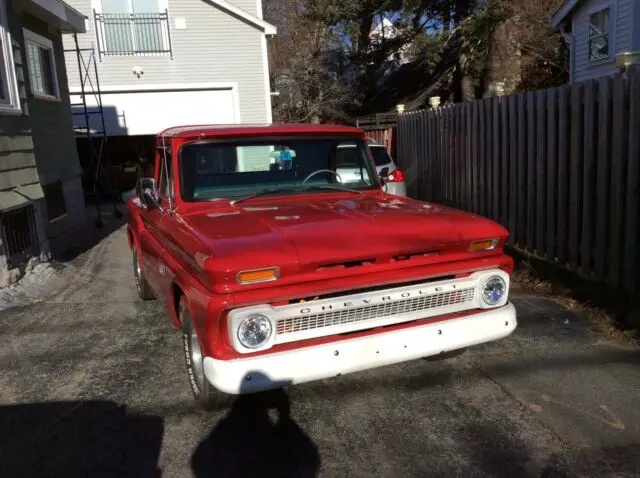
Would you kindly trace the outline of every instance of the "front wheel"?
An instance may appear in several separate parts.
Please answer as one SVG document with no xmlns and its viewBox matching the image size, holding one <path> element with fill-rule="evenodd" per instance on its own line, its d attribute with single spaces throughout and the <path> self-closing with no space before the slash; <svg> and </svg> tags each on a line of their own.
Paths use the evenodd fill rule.
<svg viewBox="0 0 640 478">
<path fill-rule="evenodd" d="M 232 396 L 219 391 L 212 386 L 206 378 L 204 372 L 204 358 L 195 327 L 194 326 L 184 296 L 180 300 L 179 308 L 180 312 L 180 319 L 182 324 L 182 338 L 188 378 L 192 392 L 197 403 L 201 407 L 208 410 L 213 410 L 225 407 L 230 404 Z"/>
<path fill-rule="evenodd" d="M 154 299 L 154 295 L 152 290 L 144 276 L 137 251 L 134 245 L 133 250 L 133 261 L 134 275 L 136 287 L 137 292 L 140 298 L 145 301 Z"/>
</svg>

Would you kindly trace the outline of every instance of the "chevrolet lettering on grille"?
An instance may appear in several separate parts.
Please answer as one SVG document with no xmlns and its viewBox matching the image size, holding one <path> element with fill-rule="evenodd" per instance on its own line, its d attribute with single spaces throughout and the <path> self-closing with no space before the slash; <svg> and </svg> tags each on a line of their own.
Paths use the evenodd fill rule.
<svg viewBox="0 0 640 478">
<path fill-rule="evenodd" d="M 320 305 L 312 307 L 308 306 L 300 309 L 300 314 L 311 314 L 344 309 L 366 305 L 376 305 L 381 303 L 397 301 L 422 296 L 457 290 L 458 288 L 456 284 L 447 285 L 410 291 L 399 292 L 391 294 L 387 293 L 378 297 L 370 297 L 351 300 L 346 301 Z"/>
</svg>

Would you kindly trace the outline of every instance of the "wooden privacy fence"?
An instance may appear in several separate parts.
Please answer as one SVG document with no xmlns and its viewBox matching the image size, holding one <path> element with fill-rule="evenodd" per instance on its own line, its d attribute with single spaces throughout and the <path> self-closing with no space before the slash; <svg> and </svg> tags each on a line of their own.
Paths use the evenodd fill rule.
<svg viewBox="0 0 640 478">
<path fill-rule="evenodd" d="M 411 196 L 464 209 L 490 218 L 510 229 L 510 245 L 590 277 L 608 281 L 631 292 L 640 292 L 640 233 L 639 175 L 640 161 L 640 73 L 629 73 L 614 77 L 582 82 L 551 89 L 493 98 L 430 110 L 402 114 L 398 120 L 397 144 L 399 164 L 408 172 L 409 192 Z"/>
<path fill-rule="evenodd" d="M 395 156 L 396 150 L 395 132 L 396 128 L 391 128 L 380 130 L 376 129 L 372 130 L 365 130 L 367 137 L 373 140 L 378 144 L 384 145 L 388 153 L 393 157 Z"/>
</svg>

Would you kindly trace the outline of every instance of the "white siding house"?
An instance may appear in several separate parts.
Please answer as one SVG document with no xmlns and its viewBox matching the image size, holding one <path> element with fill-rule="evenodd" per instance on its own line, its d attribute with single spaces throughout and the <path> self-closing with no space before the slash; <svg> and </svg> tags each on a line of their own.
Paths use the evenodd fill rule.
<svg viewBox="0 0 640 478">
<path fill-rule="evenodd" d="M 578 81 L 612 75 L 619 71 L 620 67 L 638 63 L 640 59 L 640 0 L 567 0 L 553 17 L 553 27 L 561 30 L 569 43 L 571 50 L 571 81 Z"/>
<path fill-rule="evenodd" d="M 90 67 L 85 77 L 86 102 L 91 108 L 98 101 L 92 90 L 100 90 L 107 135 L 112 136 L 156 134 L 164 128 L 181 124 L 270 123 L 272 119 L 266 37 L 276 33 L 275 27 L 262 21 L 262 0 L 66 0 L 86 17 L 87 33 L 78 35 L 79 48 L 84 49 L 79 66 L 73 36 L 65 37 L 65 58 L 75 114 L 83 111 L 80 82 L 86 66 Z M 86 128 L 84 115 L 76 114 L 74 122 L 77 128 Z M 90 125 L 95 131 L 101 129 L 98 115 L 92 115 Z M 95 52 L 97 75 L 90 58 L 92 47 Z"/>
</svg>

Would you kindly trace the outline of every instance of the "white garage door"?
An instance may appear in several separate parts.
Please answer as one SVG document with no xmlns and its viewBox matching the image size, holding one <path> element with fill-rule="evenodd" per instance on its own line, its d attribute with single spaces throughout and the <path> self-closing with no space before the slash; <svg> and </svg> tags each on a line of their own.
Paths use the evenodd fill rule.
<svg viewBox="0 0 640 478">
<path fill-rule="evenodd" d="M 101 95 L 107 134 L 111 136 L 120 135 L 154 135 L 171 126 L 202 124 L 233 124 L 239 122 L 237 100 L 237 96 L 232 88 L 210 88 L 208 89 L 154 90 L 144 89 L 133 91 L 104 91 Z M 73 106 L 75 127 L 84 128 L 86 124 L 83 113 L 83 106 Z M 90 120 L 91 129 L 98 131 L 102 129 L 98 115 L 91 113 Z M 89 110 L 95 113 L 99 112 L 95 97 L 87 94 L 87 103 Z M 74 94 L 71 101 L 76 104 L 82 101 Z"/>
</svg>

